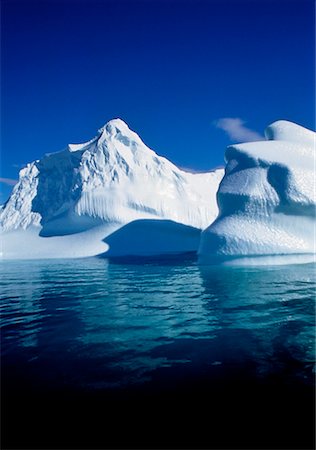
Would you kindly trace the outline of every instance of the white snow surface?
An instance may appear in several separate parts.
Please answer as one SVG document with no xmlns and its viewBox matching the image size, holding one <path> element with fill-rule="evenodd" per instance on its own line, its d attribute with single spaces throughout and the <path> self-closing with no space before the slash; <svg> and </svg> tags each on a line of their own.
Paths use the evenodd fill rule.
<svg viewBox="0 0 316 450">
<path fill-rule="evenodd" d="M 225 175 L 219 187 L 217 198 L 219 209 L 218 218 L 202 233 L 199 251 L 199 261 L 203 264 L 223 262 L 228 263 L 256 263 L 271 264 L 274 259 L 267 256 L 278 255 L 277 264 L 286 262 L 285 255 L 291 255 L 290 262 L 306 262 L 315 260 L 315 233 L 316 227 L 315 214 L 316 210 L 315 133 L 296 124 L 286 121 L 277 121 L 267 128 L 265 134 L 268 140 L 229 146 L 225 155 L 226 163 Z"/>
<path fill-rule="evenodd" d="M 134 132 L 120 119 L 114 119 L 101 128 L 95 138 L 83 144 L 71 144 L 63 151 L 46 155 L 41 159 L 29 164 L 20 171 L 19 179 L 9 199 L 0 212 L 0 223 L 2 231 L 2 257 L 7 258 L 74 257 L 91 256 L 111 250 L 111 255 L 115 255 L 115 248 L 109 248 L 104 238 L 132 221 L 149 220 L 145 225 L 141 221 L 137 227 L 137 233 L 144 226 L 144 232 L 148 233 L 148 225 L 156 221 L 164 221 L 163 233 L 152 234 L 152 240 L 159 236 L 167 237 L 166 230 L 171 228 L 168 220 L 180 225 L 178 232 L 183 233 L 183 244 L 174 246 L 170 240 L 170 251 L 191 251 L 193 244 L 198 247 L 198 240 L 191 228 L 198 229 L 198 233 L 216 218 L 218 211 L 216 200 L 216 192 L 224 173 L 223 168 L 207 173 L 191 173 L 181 170 L 165 158 L 158 155 L 144 144 L 138 135 Z M 148 241 L 143 244 L 139 241 L 139 254 L 150 254 L 151 245 Z M 155 242 L 153 246 L 154 253 L 159 253 L 159 243 Z M 165 241 L 162 249 L 168 250 Z M 137 253 L 136 245 L 130 247 Z M 117 253 L 123 253 L 121 245 Z M 153 228 L 158 231 L 156 223 Z M 175 233 L 173 226 L 171 235 Z M 111 241 L 117 243 L 117 238 Z"/>
</svg>

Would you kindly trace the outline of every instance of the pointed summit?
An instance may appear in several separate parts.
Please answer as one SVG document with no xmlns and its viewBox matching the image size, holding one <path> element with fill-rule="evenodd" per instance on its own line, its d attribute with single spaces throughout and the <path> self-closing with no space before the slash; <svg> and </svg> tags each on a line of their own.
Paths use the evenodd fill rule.
<svg viewBox="0 0 316 450">
<path fill-rule="evenodd" d="M 128 126 L 122 119 L 118 118 L 114 119 L 112 119 L 99 129 L 98 132 L 101 133 L 105 131 L 109 133 L 110 134 L 115 134 L 121 132 L 131 131 Z"/>
<path fill-rule="evenodd" d="M 103 126 L 98 129 L 98 133 L 95 137 L 88 141 L 83 143 L 77 144 L 68 144 L 68 150 L 71 152 L 81 151 L 84 150 L 92 144 L 101 144 L 101 145 L 105 142 L 115 140 L 115 139 L 123 143 L 128 146 L 132 143 L 135 143 L 144 145 L 144 144 L 138 134 L 131 130 L 127 124 L 122 120 L 117 118 L 109 121 Z"/>
<path fill-rule="evenodd" d="M 169 220 L 202 229 L 218 215 L 215 194 L 223 173 L 190 174 L 182 171 L 165 158 L 158 155 L 143 143 L 139 136 L 121 119 L 113 119 L 106 123 L 92 140 L 81 144 L 70 144 L 65 151 L 47 155 L 40 160 L 33 163 L 20 175 L 20 179 L 5 208 L 1 210 L 0 222 L 4 230 L 25 229 L 31 226 L 40 227 L 40 237 L 70 235 L 86 231 L 98 226 L 119 227 L 134 220 L 147 219 L 162 219 Z"/>
<path fill-rule="evenodd" d="M 133 142 L 138 144 L 145 145 L 141 139 L 138 134 L 131 130 L 127 124 L 122 120 L 117 118 L 109 121 L 102 127 L 98 130 L 99 134 L 99 142 L 106 140 L 111 140 L 116 139 L 120 141 L 126 145 L 131 145 Z"/>
</svg>

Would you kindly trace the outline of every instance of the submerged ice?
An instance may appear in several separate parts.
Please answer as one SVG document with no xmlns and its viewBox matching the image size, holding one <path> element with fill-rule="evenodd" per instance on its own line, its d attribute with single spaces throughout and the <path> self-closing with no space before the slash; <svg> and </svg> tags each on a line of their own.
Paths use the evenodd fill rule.
<svg viewBox="0 0 316 450">
<path fill-rule="evenodd" d="M 266 141 L 228 146 L 225 157 L 227 163 L 224 176 L 218 190 L 217 199 L 219 210 L 218 218 L 202 233 L 199 251 L 199 259 L 201 263 L 211 263 L 241 256 L 278 255 L 311 255 L 315 253 L 315 133 L 300 126 L 286 121 L 277 121 L 266 129 Z"/>
</svg>

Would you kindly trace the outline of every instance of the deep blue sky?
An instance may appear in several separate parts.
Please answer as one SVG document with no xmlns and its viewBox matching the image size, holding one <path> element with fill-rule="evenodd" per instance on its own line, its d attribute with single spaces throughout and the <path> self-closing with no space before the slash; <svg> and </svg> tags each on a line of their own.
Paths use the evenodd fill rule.
<svg viewBox="0 0 316 450">
<path fill-rule="evenodd" d="M 225 147 L 233 141 L 224 131 L 214 126 L 214 121 L 223 118 L 240 118 L 246 122 L 245 126 L 259 133 L 270 123 L 280 118 L 294 121 L 309 128 L 315 127 L 314 96 L 314 0 L 149 0 L 137 1 L 53 0 L 31 1 L 3 0 L 2 5 L 2 162 L 1 177 L 16 179 L 20 165 L 41 157 L 44 153 L 62 150 L 68 143 L 80 142 L 90 139 L 103 124 L 112 118 L 120 117 L 141 136 L 145 143 L 180 166 L 197 170 L 207 170 L 222 164 Z M 2 183 L 2 201 L 11 189 Z"/>
</svg>

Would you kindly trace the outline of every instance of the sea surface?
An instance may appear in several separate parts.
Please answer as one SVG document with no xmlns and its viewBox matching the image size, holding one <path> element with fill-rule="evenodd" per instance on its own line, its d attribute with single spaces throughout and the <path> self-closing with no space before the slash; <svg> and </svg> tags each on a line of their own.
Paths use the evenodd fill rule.
<svg viewBox="0 0 316 450">
<path fill-rule="evenodd" d="M 178 259 L 113 260 L 102 259 L 1 261 L 1 332 L 3 448 L 314 448 L 314 371 L 315 349 L 315 264 L 255 267 L 199 267 L 193 257 L 189 255 Z"/>
</svg>

